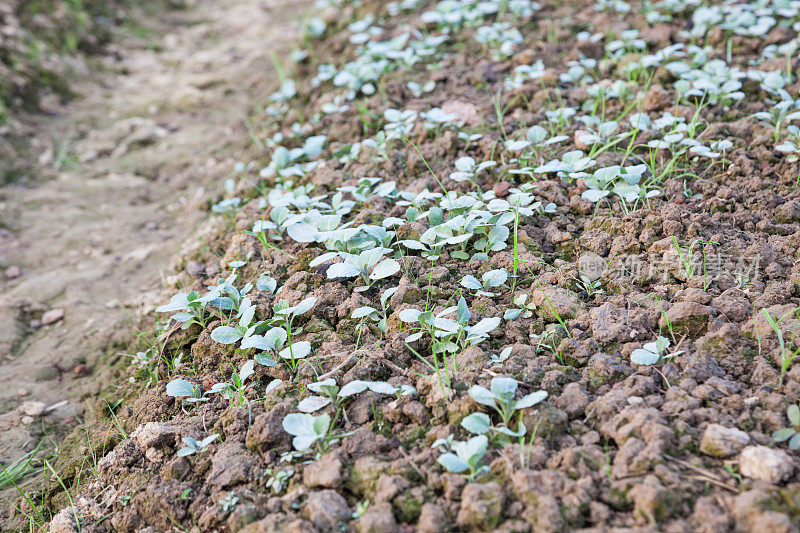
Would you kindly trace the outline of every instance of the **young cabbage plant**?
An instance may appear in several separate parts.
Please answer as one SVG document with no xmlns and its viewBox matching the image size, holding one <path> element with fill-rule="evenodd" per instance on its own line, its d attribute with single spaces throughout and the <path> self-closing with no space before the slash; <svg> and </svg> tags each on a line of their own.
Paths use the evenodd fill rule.
<svg viewBox="0 0 800 533">
<path fill-rule="evenodd" d="M 683 353 L 683 351 L 668 353 L 666 352 L 670 345 L 670 340 L 665 337 L 659 336 L 655 342 L 646 343 L 643 348 L 635 349 L 631 354 L 631 361 L 638 365 L 651 366 L 663 363 L 674 357 Z"/>
<path fill-rule="evenodd" d="M 478 403 L 493 408 L 500 415 L 504 425 L 508 427 L 512 417 L 516 411 L 534 406 L 544 400 L 549 394 L 545 391 L 536 391 L 528 394 L 518 400 L 514 399 L 518 385 L 517 381 L 512 378 L 496 377 L 491 380 L 490 390 L 478 385 L 473 385 L 469 390 L 470 396 Z"/>
<path fill-rule="evenodd" d="M 501 351 L 499 355 L 491 355 L 490 358 L 493 364 L 501 364 L 505 362 L 510 356 L 513 348 L 512 346 L 508 346 Z"/>
<path fill-rule="evenodd" d="M 508 271 L 504 268 L 489 271 L 483 274 L 480 281 L 472 275 L 467 275 L 461 280 L 460 284 L 465 288 L 476 291 L 475 295 L 492 297 L 497 294 L 490 290 L 504 285 L 508 278 Z"/>
<path fill-rule="evenodd" d="M 465 442 L 461 441 L 453 441 L 452 436 L 448 439 L 440 439 L 433 444 L 431 448 L 438 448 L 443 451 L 449 447 L 453 451 L 443 453 L 437 460 L 444 468 L 453 473 L 466 473 L 469 480 L 473 480 L 482 475 L 491 471 L 489 467 L 480 463 L 488 448 L 488 438 L 484 435 L 478 435 Z"/>
<path fill-rule="evenodd" d="M 517 430 L 514 431 L 505 426 L 492 426 L 490 417 L 486 414 L 477 412 L 469 415 L 462 419 L 461 426 L 472 434 L 480 435 L 491 434 L 492 436 L 501 435 L 508 437 L 518 438 L 524 436 L 527 431 L 525 424 L 521 421 L 518 422 Z"/>
<path fill-rule="evenodd" d="M 522 293 L 514 298 L 513 301 L 515 308 L 507 309 L 504 313 L 503 318 L 506 320 L 513 320 L 519 317 L 529 318 L 533 315 L 533 311 L 537 308 L 534 303 L 528 303 L 528 293 Z"/>
<path fill-rule="evenodd" d="M 183 457 L 207 451 L 209 445 L 219 437 L 219 434 L 215 433 L 206 437 L 199 442 L 191 437 L 183 437 L 182 440 L 185 446 L 177 451 L 177 457 Z"/>
<path fill-rule="evenodd" d="M 293 324 L 296 317 L 303 315 L 312 309 L 316 302 L 316 297 L 308 297 L 294 306 L 289 306 L 287 301 L 282 299 L 273 306 L 273 317 L 265 322 L 271 325 L 281 327 L 286 335 L 285 340 L 281 334 L 275 333 L 275 343 L 271 345 L 273 338 L 267 339 L 266 345 L 270 350 L 273 345 L 278 356 L 286 361 L 293 370 L 297 368 L 299 361 L 311 353 L 311 345 L 306 341 L 294 342 L 293 337 L 302 333 L 303 327 L 294 328 Z M 285 343 L 286 347 L 277 352 L 278 348 Z"/>
<path fill-rule="evenodd" d="M 416 394 L 416 390 L 408 385 L 393 386 L 385 382 L 355 380 L 346 384 L 340 389 L 333 378 L 307 385 L 310 390 L 319 394 L 305 398 L 298 405 L 299 410 L 308 413 L 312 413 L 328 405 L 333 405 L 335 409 L 339 408 L 343 399 L 356 395 L 368 390 L 378 394 L 382 394 L 403 396 Z"/>
<path fill-rule="evenodd" d="M 300 401 L 297 408 L 304 413 L 312 413 L 317 411 L 328 405 L 333 405 L 335 409 L 339 408 L 338 386 L 333 378 L 329 378 L 322 381 L 312 383 L 307 385 L 308 389 L 318 394 L 316 395 L 307 397 Z"/>
<path fill-rule="evenodd" d="M 368 317 L 377 324 L 379 330 L 383 333 L 385 333 L 387 318 L 388 320 L 389 309 L 388 300 L 398 289 L 398 287 L 392 287 L 385 290 L 380 296 L 381 309 L 380 311 L 370 306 L 363 306 L 355 309 L 351 315 L 351 318 L 364 321 L 363 320 Z"/>
<path fill-rule="evenodd" d="M 439 237 L 435 227 L 427 229 L 421 236 L 419 240 L 409 239 L 397 241 L 399 244 L 411 250 L 419 251 L 421 256 L 430 261 L 434 261 L 438 260 L 446 243 L 445 240 L 440 240 L 436 238 Z"/>
<path fill-rule="evenodd" d="M 284 226 L 289 216 L 289 212 L 286 207 L 283 206 L 272 209 L 270 216 L 274 220 L 259 220 L 255 222 L 251 230 L 246 230 L 241 233 L 256 237 L 266 250 L 274 250 L 289 256 L 293 257 L 276 245 L 274 241 L 281 241 L 283 238 Z"/>
<path fill-rule="evenodd" d="M 313 242 L 325 243 L 329 241 L 342 240 L 347 240 L 359 231 L 355 228 L 351 228 L 352 223 L 341 224 L 341 215 L 322 215 L 316 210 L 306 214 L 304 221 L 297 221 L 287 227 L 287 235 L 296 242 L 303 243 L 315 243 Z"/>
<path fill-rule="evenodd" d="M 506 242 L 511 233 L 507 226 L 499 224 L 496 225 L 490 224 L 488 226 L 476 231 L 479 234 L 486 233 L 474 243 L 474 249 L 478 251 L 472 258 L 487 260 L 489 252 L 505 250 L 508 246 Z M 513 221 L 513 216 L 510 217 Z"/>
<path fill-rule="evenodd" d="M 481 189 L 476 180 L 479 174 L 483 171 L 497 165 L 496 161 L 489 160 L 478 163 L 471 157 L 466 156 L 458 158 L 455 162 L 456 171 L 449 174 L 450 179 L 457 182 L 470 181 L 480 191 Z"/>
<path fill-rule="evenodd" d="M 421 85 L 414 81 L 410 81 L 405 85 L 414 97 L 420 98 L 423 94 L 431 92 L 435 89 L 436 84 L 436 80 L 429 80 Z"/>
<path fill-rule="evenodd" d="M 355 395 L 368 390 L 378 394 L 384 394 L 391 395 L 398 394 L 402 396 L 411 395 L 416 393 L 415 389 L 408 385 L 403 385 L 396 387 L 386 382 L 378 381 L 369 381 L 355 380 L 344 385 L 338 393 L 338 397 L 345 398 Z"/>
<path fill-rule="evenodd" d="M 465 150 L 469 148 L 471 144 L 481 139 L 485 135 L 478 133 L 472 134 L 462 131 L 458 133 L 458 138 L 465 143 Z"/>
<path fill-rule="evenodd" d="M 220 325 L 211 332 L 211 339 L 225 345 L 232 344 L 256 334 L 259 329 L 266 326 L 264 321 L 258 321 L 253 323 L 256 308 L 248 297 L 244 297 L 241 302 L 237 313 L 238 321 L 232 325 Z"/>
<path fill-rule="evenodd" d="M 242 366 L 239 371 L 234 370 L 231 377 L 231 382 L 224 387 L 220 387 L 220 392 L 223 397 L 231 402 L 235 400 L 242 406 L 247 404 L 248 400 L 245 394 L 245 390 L 247 386 L 246 380 L 254 374 L 254 360 L 247 360 Z"/>
<path fill-rule="evenodd" d="M 772 433 L 773 442 L 783 442 L 788 441 L 788 446 L 790 450 L 796 450 L 800 449 L 800 407 L 796 404 L 792 404 L 787 409 L 787 415 L 789 422 L 789 427 L 779 429 Z"/>
<path fill-rule="evenodd" d="M 208 392 L 202 393 L 201 389 L 189 381 L 181 378 L 176 378 L 169 382 L 166 387 L 166 394 L 171 397 L 180 398 L 185 402 L 190 403 L 195 403 L 207 401 L 211 398 L 207 397 Z"/>
<path fill-rule="evenodd" d="M 330 432 L 337 419 L 331 420 L 330 416 L 326 413 L 316 416 L 305 413 L 292 413 L 285 416 L 282 422 L 282 426 L 287 433 L 294 436 L 293 441 L 293 445 L 296 450 L 300 452 L 309 452 L 313 445 L 317 444 L 322 453 L 327 453 L 331 445 L 338 441 L 342 437 L 348 434 L 334 435 Z"/>
<path fill-rule="evenodd" d="M 277 284 L 277 280 L 268 275 L 265 274 L 258 277 L 256 281 L 256 289 L 259 291 L 265 291 L 269 293 L 274 295 L 280 292 L 281 288 L 279 288 Z"/>
<path fill-rule="evenodd" d="M 584 177 L 588 175 L 585 171 L 594 166 L 595 160 L 588 157 L 581 150 L 576 150 L 567 152 L 561 156 L 561 159 L 554 159 L 534 169 L 533 173 L 555 173 L 560 177 L 567 177 L 571 179 L 576 179 Z"/>
<path fill-rule="evenodd" d="M 201 297 L 197 291 L 191 291 L 188 293 L 179 293 L 172 296 L 169 303 L 158 307 L 155 311 L 161 313 L 178 311 L 169 318 L 182 324 L 181 329 L 187 329 L 194 324 L 198 324 L 201 328 L 205 328 L 210 316 L 206 314 L 205 307 L 214 301 L 220 294 L 215 291 L 210 291 L 205 295 Z"/>
<path fill-rule="evenodd" d="M 454 353 L 465 348 L 470 345 L 478 344 L 488 338 L 490 332 L 500 325 L 500 317 L 488 317 L 481 320 L 473 326 L 467 326 L 471 314 L 463 297 L 461 297 L 457 306 L 447 308 L 434 316 L 432 312 L 413 309 L 405 309 L 399 313 L 400 321 L 411 324 L 418 324 L 419 331 L 404 339 L 406 343 L 412 343 L 422 338 L 425 333 L 431 336 L 433 353 Z M 455 320 L 445 317 L 453 312 L 457 313 Z"/>
<path fill-rule="evenodd" d="M 238 275 L 234 272 L 228 278 L 220 279 L 218 285 L 209 288 L 209 293 L 214 294 L 213 300 L 209 304 L 223 311 L 235 310 L 238 312 L 245 298 L 253 288 L 253 284 L 248 282 L 239 290 L 234 284 Z"/>
<path fill-rule="evenodd" d="M 390 277 L 400 271 L 400 263 L 394 259 L 384 259 L 385 255 L 392 251 L 387 248 L 372 248 L 356 254 L 351 254 L 343 252 L 332 252 L 324 254 L 311 262 L 309 266 L 316 266 L 330 260 L 337 255 L 345 261 L 339 263 L 335 263 L 329 266 L 327 272 L 328 279 L 359 277 L 365 285 L 354 289 L 359 292 L 367 290 L 377 281 Z"/>
</svg>

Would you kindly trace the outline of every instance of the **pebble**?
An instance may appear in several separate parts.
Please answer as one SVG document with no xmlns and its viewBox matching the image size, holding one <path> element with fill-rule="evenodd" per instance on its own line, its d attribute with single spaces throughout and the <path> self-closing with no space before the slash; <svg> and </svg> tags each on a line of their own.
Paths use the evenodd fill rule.
<svg viewBox="0 0 800 533">
<path fill-rule="evenodd" d="M 36 417 L 40 416 L 44 414 L 47 406 L 44 402 L 36 401 L 24 401 L 20 407 L 20 411 L 24 414 L 32 417 Z"/>
<path fill-rule="evenodd" d="M 63 319 L 65 314 L 63 309 L 59 308 L 55 308 L 45 312 L 42 316 L 41 321 L 41 325 L 49 325 L 57 322 Z"/>
<path fill-rule="evenodd" d="M 717 424 L 710 424 L 706 429 L 702 437 L 700 445 L 700 450 L 707 455 L 715 457 L 729 457 L 736 454 L 750 442 L 750 438 L 748 434 L 736 428 L 730 428 Z"/>
<path fill-rule="evenodd" d="M 205 273 L 206 268 L 204 264 L 196 261 L 189 261 L 187 264 L 185 269 L 188 274 L 193 277 L 197 277 Z"/>
<path fill-rule="evenodd" d="M 771 483 L 779 483 L 785 480 L 791 476 L 794 470 L 794 464 L 790 456 L 785 452 L 781 450 L 764 446 L 748 446 L 742 450 L 739 460 L 741 474 L 746 477 Z"/>
<path fill-rule="evenodd" d="M 14 279 L 22 275 L 22 270 L 19 266 L 13 265 L 8 267 L 5 271 L 5 275 L 7 279 Z"/>
</svg>

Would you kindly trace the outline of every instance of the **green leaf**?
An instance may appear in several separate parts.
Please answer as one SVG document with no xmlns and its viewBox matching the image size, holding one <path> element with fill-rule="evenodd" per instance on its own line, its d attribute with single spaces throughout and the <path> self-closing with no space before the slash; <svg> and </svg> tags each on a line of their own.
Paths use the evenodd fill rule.
<svg viewBox="0 0 800 533">
<path fill-rule="evenodd" d="M 496 377 L 491 380 L 491 391 L 494 396 L 502 398 L 513 398 L 518 386 L 516 379 L 505 377 Z"/>
<path fill-rule="evenodd" d="M 372 314 L 377 312 L 377 310 L 371 307 L 367 306 L 356 308 L 351 315 L 351 318 L 358 319 L 366 317 Z"/>
<path fill-rule="evenodd" d="M 658 363 L 660 356 L 659 354 L 642 348 L 634 350 L 631 354 L 631 361 L 636 364 L 641 365 L 649 366 Z"/>
<path fill-rule="evenodd" d="M 473 290 L 481 290 L 482 286 L 481 282 L 475 277 L 470 275 L 466 275 L 460 282 L 462 286 L 468 289 Z"/>
<path fill-rule="evenodd" d="M 312 413 L 326 406 L 331 403 L 330 398 L 319 396 L 310 396 L 300 401 L 298 405 L 299 410 L 304 413 Z"/>
<path fill-rule="evenodd" d="M 490 391 L 484 387 L 477 385 L 473 385 L 468 391 L 473 400 L 480 404 L 492 407 L 496 407 L 496 400 L 494 394 Z"/>
<path fill-rule="evenodd" d="M 307 341 L 299 341 L 293 343 L 280 351 L 279 356 L 284 359 L 288 360 L 295 359 L 303 359 L 311 353 L 311 344 Z"/>
<path fill-rule="evenodd" d="M 330 416 L 326 412 L 314 418 L 313 425 L 313 430 L 316 435 L 321 436 L 326 435 L 330 426 L 331 421 Z"/>
<path fill-rule="evenodd" d="M 313 424 L 314 426 L 314 418 L 312 415 L 303 413 L 290 413 L 285 416 L 282 422 L 282 426 L 287 433 L 296 436 L 307 436 L 314 435 Z"/>
<path fill-rule="evenodd" d="M 471 335 L 477 335 L 481 336 L 487 334 L 499 326 L 502 320 L 498 317 L 488 317 L 483 319 L 469 329 Z"/>
<path fill-rule="evenodd" d="M 304 314 L 314 307 L 316 301 L 316 297 L 310 297 L 303 300 L 292 308 L 292 315 L 299 316 Z"/>
<path fill-rule="evenodd" d="M 504 426 L 494 427 L 494 431 L 515 438 L 519 438 L 526 434 L 527 430 L 525 425 L 520 420 L 518 427 L 516 431 L 511 430 L 511 429 Z"/>
<path fill-rule="evenodd" d="M 440 456 L 437 460 L 444 468 L 453 473 L 460 473 L 470 469 L 469 464 L 452 453 L 448 452 Z"/>
<path fill-rule="evenodd" d="M 792 428 L 782 428 L 772 433 L 772 437 L 775 442 L 782 442 L 787 440 L 792 437 L 797 432 Z"/>
<path fill-rule="evenodd" d="M 504 269 L 497 269 L 485 273 L 482 277 L 483 284 L 487 287 L 494 288 L 503 285 L 507 281 L 508 277 L 508 272 Z"/>
<path fill-rule="evenodd" d="M 787 415 L 789 420 L 792 425 L 796 427 L 800 427 L 800 407 L 795 404 L 788 406 Z"/>
<path fill-rule="evenodd" d="M 412 323 L 417 322 L 420 315 L 422 312 L 416 309 L 410 308 L 409 309 L 405 309 L 399 312 L 398 316 L 402 322 L 408 323 Z"/>
<path fill-rule="evenodd" d="M 242 338 L 242 334 L 232 327 L 228 326 L 219 326 L 212 331 L 211 336 L 212 339 L 217 342 L 228 345 L 236 342 Z"/>
<path fill-rule="evenodd" d="M 360 380 L 355 380 L 343 385 L 337 396 L 344 398 L 360 393 L 364 391 L 368 388 L 369 384 L 368 382 Z"/>
<path fill-rule="evenodd" d="M 175 379 L 169 382 L 166 387 L 166 392 L 168 396 L 177 397 L 188 397 L 195 396 L 196 392 L 195 386 L 190 382 L 184 379 Z"/>
<path fill-rule="evenodd" d="M 469 459 L 470 463 L 477 464 L 477 461 L 486 453 L 488 446 L 488 438 L 484 435 L 479 435 L 468 440 L 464 449 L 466 455 Z"/>
<path fill-rule="evenodd" d="M 315 226 L 307 223 L 300 223 L 287 227 L 287 233 L 294 241 L 302 243 L 310 243 L 315 241 L 317 230 Z"/>
<path fill-rule="evenodd" d="M 239 373 L 239 376 L 242 383 L 249 377 L 254 374 L 254 366 L 255 360 L 247 360 L 243 365 Z"/>
<path fill-rule="evenodd" d="M 521 409 L 531 407 L 539 403 L 548 397 L 548 393 L 545 391 L 535 391 L 525 396 L 519 400 L 515 404 L 515 409 Z"/>
<path fill-rule="evenodd" d="M 385 259 L 376 265 L 369 277 L 372 280 L 378 280 L 390 277 L 400 271 L 401 267 L 400 263 L 394 259 Z"/>
<path fill-rule="evenodd" d="M 327 273 L 328 279 L 345 278 L 355 277 L 359 275 L 360 271 L 358 267 L 350 263 L 334 263 L 328 268 Z"/>
<path fill-rule="evenodd" d="M 461 426 L 468 431 L 474 434 L 484 434 L 488 432 L 491 426 L 491 422 L 489 416 L 484 413 L 472 413 L 464 418 L 461 422 Z"/>
</svg>

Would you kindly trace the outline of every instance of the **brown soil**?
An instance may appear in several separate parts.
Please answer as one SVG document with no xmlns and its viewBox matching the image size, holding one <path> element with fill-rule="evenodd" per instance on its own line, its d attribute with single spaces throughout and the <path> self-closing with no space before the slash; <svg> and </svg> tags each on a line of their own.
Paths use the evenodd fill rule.
<svg viewBox="0 0 800 533">
<path fill-rule="evenodd" d="M 117 412 L 123 432 L 108 423 L 92 437 L 111 452 L 97 462 L 97 476 L 67 503 L 52 482 L 44 493 L 65 506 L 52 523 L 70 532 L 78 515 L 85 531 L 472 531 L 659 530 L 681 532 L 798 531 L 800 500 L 798 453 L 772 441 L 772 432 L 787 425 L 786 408 L 800 398 L 800 365 L 791 366 L 781 382 L 779 342 L 763 315 L 783 316 L 784 340 L 796 350 L 800 233 L 797 166 L 775 152 L 770 127 L 746 118 L 766 105 L 745 101 L 731 109 L 711 105 L 703 111 L 705 141 L 727 138 L 735 143 L 722 160 L 692 159 L 658 187 L 664 193 L 627 213 L 619 200 L 594 204 L 583 198 L 586 181 L 534 175 L 536 199 L 556 205 L 556 212 L 523 218 L 518 231 L 521 272 L 516 295 L 504 287 L 496 296 L 475 296 L 460 287 L 461 277 L 515 264 L 511 248 L 491 254 L 488 261 L 465 261 L 445 252 L 434 262 L 412 253 L 397 257 L 403 268 L 385 287 L 396 285 L 384 336 L 377 327 L 359 327 L 351 312 L 364 305 L 380 308 L 379 290 L 356 292 L 353 280 L 327 277 L 328 264 L 308 266 L 325 249 L 284 238 L 276 251 L 241 233 L 265 216 L 258 170 L 271 151 L 260 151 L 234 193 L 245 199 L 231 220 L 213 215 L 201 234 L 205 246 L 186 249 L 167 281 L 175 292 L 215 286 L 233 260 L 248 259 L 238 271 L 237 286 L 268 272 L 283 288 L 279 296 L 293 305 L 312 295 L 317 304 L 297 322 L 314 351 L 298 370 L 257 365 L 244 403 L 215 396 L 208 402 L 188 405 L 165 394 L 168 380 L 182 376 L 206 392 L 252 358 L 254 352 L 221 345 L 210 337 L 219 320 L 183 331 L 168 330 L 157 350 L 171 359 L 183 353 L 184 364 L 173 372 L 160 360 L 160 383 L 142 392 L 142 371 L 130 370 L 137 383 L 118 392 L 130 399 Z M 437 71 L 419 65 L 384 76 L 376 93 L 344 112 L 308 119 L 339 90 L 310 85 L 320 63 L 340 64 L 356 52 L 346 25 L 368 13 L 384 14 L 382 1 L 324 13 L 329 31 L 295 72 L 300 95 L 280 117 L 257 116 L 268 137 L 281 131 L 288 147 L 300 146 L 308 135 L 328 135 L 323 163 L 297 182 L 314 184 L 314 194 L 332 193 L 366 175 L 397 182 L 398 190 L 441 192 L 438 180 L 461 194 L 475 187 L 445 180 L 459 156 L 499 160 L 498 170 L 477 179 L 482 190 L 508 195 L 511 161 L 501 160 L 503 135 L 518 139 L 557 105 L 581 105 L 586 91 L 557 81 L 567 62 L 584 54 L 602 59 L 603 49 L 575 42 L 576 31 L 611 32 L 635 26 L 652 49 L 687 40 L 681 33 L 689 21 L 649 25 L 639 15 L 599 17 L 590 2 L 548 2 L 524 24 L 525 44 L 508 60 L 492 60 L 468 28 L 452 42 Z M 467 414 L 487 410 L 469 397 L 468 388 L 500 376 L 514 377 L 524 393 L 545 389 L 548 400 L 522 413 L 528 440 L 493 443 L 482 461 L 491 471 L 472 481 L 443 469 L 432 443 L 453 433 L 459 441 L 471 436 L 459 424 Z M 501 315 L 521 292 L 535 305 L 532 315 L 504 321 L 487 342 L 459 351 L 451 389 L 445 389 L 404 342 L 409 332 L 398 316 L 406 308 L 444 310 L 462 292 L 475 320 Z M 399 398 L 368 392 L 345 402 L 347 417 L 337 419 L 336 432 L 348 433 L 326 453 L 292 454 L 292 438 L 281 426 L 320 375 L 335 377 L 340 385 L 359 379 L 414 385 L 419 395 Z M 419 120 L 406 143 L 396 142 L 385 159 L 364 147 L 357 160 L 342 163 L 332 153 L 376 133 L 387 107 L 424 112 L 447 104 L 460 111 L 484 137 L 467 148 L 447 127 L 428 131 Z M 690 121 L 695 108 L 676 104 L 671 78 L 660 69 L 638 98 L 653 119 L 667 110 Z M 503 96 L 503 123 L 498 123 L 493 98 L 514 66 L 541 58 L 548 68 L 544 77 Z M 406 208 L 374 196 L 345 218 L 356 225 L 405 216 Z M 669 338 L 676 356 L 652 368 L 631 362 L 631 354 L 660 335 Z M 763 49 L 764 40 L 730 37 L 734 63 L 744 69 Z M 384 39 L 421 25 L 415 13 L 381 20 Z M 199 439 L 213 433 L 221 435 L 204 453 L 179 458 L 182 437 Z M 270 319 L 277 298 L 265 289 L 251 292 L 260 320 Z M 567 123 L 568 142 L 545 150 L 547 161 L 573 149 L 578 123 Z M 703 257 L 692 274 L 683 267 L 675 241 Z M 437 80 L 434 92 L 417 98 L 405 86 L 409 80 Z M 416 238 L 428 227 L 426 219 L 398 227 L 401 238 Z M 598 157 L 598 167 L 623 163 L 620 152 L 610 151 Z M 765 39 L 781 43 L 797 33 L 780 30 Z M 704 38 L 725 56 L 718 31 Z M 620 114 L 626 103 L 609 101 L 607 116 Z M 601 281 L 597 289 L 578 282 L 586 273 Z M 513 351 L 506 361 L 491 361 L 508 345 Z M 284 381 L 263 398 L 262 391 L 277 378 Z M 294 140 L 295 122 L 309 127 Z M 430 361 L 427 341 L 415 346 Z M 607 66 L 600 77 L 621 75 Z M 70 459 L 63 460 L 60 471 L 69 473 Z M 748 85 L 755 101 L 765 96 Z"/>
</svg>

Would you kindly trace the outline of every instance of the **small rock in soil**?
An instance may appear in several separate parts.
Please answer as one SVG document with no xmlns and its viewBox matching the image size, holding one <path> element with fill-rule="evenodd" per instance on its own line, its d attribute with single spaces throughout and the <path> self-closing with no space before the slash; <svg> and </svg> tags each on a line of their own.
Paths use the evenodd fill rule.
<svg viewBox="0 0 800 533">
<path fill-rule="evenodd" d="M 304 508 L 304 515 L 319 529 L 328 531 L 338 529 L 340 523 L 346 521 L 352 515 L 345 499 L 334 490 L 323 490 L 309 494 L 308 499 Z"/>
<path fill-rule="evenodd" d="M 5 275 L 7 279 L 14 279 L 22 275 L 22 270 L 19 266 L 13 265 L 5 269 Z"/>
<path fill-rule="evenodd" d="M 419 533 L 437 533 L 444 530 L 446 523 L 446 516 L 440 507 L 431 503 L 425 503 L 421 509 L 417 529 Z"/>
<path fill-rule="evenodd" d="M 391 505 L 387 503 L 378 503 L 369 506 L 367 510 L 356 522 L 355 528 L 358 533 L 390 533 L 399 530 L 393 513 Z"/>
<path fill-rule="evenodd" d="M 24 414 L 28 416 L 35 417 L 42 416 L 45 412 L 47 406 L 44 402 L 36 401 L 24 401 L 20 407 L 20 411 Z"/>
<path fill-rule="evenodd" d="M 790 456 L 784 451 L 764 446 L 748 446 L 742 450 L 739 461 L 740 463 L 740 472 L 743 476 L 771 483 L 779 483 L 789 478 L 793 472 L 795 467 L 794 463 Z"/>
<path fill-rule="evenodd" d="M 313 487 L 336 488 L 342 483 L 342 461 L 336 456 L 331 454 L 327 454 L 322 456 L 319 460 L 308 465 L 303 472 L 304 481 L 307 486 Z"/>
<path fill-rule="evenodd" d="M 49 325 L 58 322 L 64 318 L 64 310 L 59 308 L 55 308 L 47 311 L 42 315 L 41 321 L 42 325 Z"/>
<path fill-rule="evenodd" d="M 466 486 L 462 493 L 462 501 L 457 520 L 458 525 L 465 528 L 490 531 L 496 527 L 501 521 L 505 498 L 503 489 L 495 481 L 485 484 L 471 483 Z"/>
<path fill-rule="evenodd" d="M 747 433 L 735 428 L 730 428 L 717 424 L 710 424 L 706 429 L 701 440 L 700 448 L 703 453 L 715 457 L 729 457 L 736 454 L 743 448 L 749 444 L 750 439 Z"/>
</svg>

